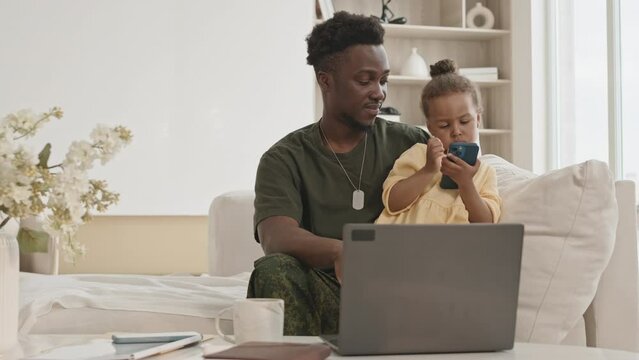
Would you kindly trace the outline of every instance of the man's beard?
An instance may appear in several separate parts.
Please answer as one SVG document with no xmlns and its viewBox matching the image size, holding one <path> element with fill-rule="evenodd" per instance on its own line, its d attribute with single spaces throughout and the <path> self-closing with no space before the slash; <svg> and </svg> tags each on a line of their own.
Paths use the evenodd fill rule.
<svg viewBox="0 0 639 360">
<path fill-rule="evenodd" d="M 373 124 L 374 124 L 375 120 L 372 121 L 370 125 L 364 124 L 361 123 L 357 121 L 352 117 L 351 116 L 346 114 L 342 114 L 339 119 L 342 123 L 346 125 L 350 128 L 357 131 L 362 131 L 367 132 L 371 130 Z"/>
</svg>

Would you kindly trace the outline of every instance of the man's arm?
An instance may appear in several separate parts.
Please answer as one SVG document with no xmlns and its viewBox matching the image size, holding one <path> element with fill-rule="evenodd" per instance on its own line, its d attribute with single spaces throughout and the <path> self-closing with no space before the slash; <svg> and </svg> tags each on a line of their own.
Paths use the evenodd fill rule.
<svg viewBox="0 0 639 360">
<path fill-rule="evenodd" d="M 266 254 L 277 253 L 284 253 L 295 257 L 307 265 L 311 267 L 323 269 L 334 267 L 338 279 L 341 283 L 341 265 L 342 241 L 335 239 L 318 236 L 300 227 L 295 219 L 285 216 L 273 216 L 265 219 L 258 224 L 257 229 L 260 242 Z"/>
</svg>

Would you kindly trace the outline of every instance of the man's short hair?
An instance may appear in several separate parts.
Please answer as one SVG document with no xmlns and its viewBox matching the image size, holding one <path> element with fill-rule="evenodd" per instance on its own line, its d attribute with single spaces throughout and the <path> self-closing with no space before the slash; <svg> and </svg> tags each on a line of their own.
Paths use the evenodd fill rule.
<svg viewBox="0 0 639 360">
<path fill-rule="evenodd" d="M 341 11 L 335 13 L 332 18 L 314 27 L 311 33 L 306 39 L 308 45 L 307 50 L 308 54 L 306 62 L 314 67 L 315 72 L 322 71 L 329 71 L 334 70 L 337 63 L 340 59 L 339 54 L 350 46 L 357 45 L 382 45 L 385 31 L 377 19 L 361 15 L 351 14 L 347 12 Z"/>
</svg>

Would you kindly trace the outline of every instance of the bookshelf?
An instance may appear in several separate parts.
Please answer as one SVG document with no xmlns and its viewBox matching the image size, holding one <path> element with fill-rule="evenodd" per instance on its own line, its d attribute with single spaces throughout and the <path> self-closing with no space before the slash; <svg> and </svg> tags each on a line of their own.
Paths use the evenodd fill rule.
<svg viewBox="0 0 639 360">
<path fill-rule="evenodd" d="M 497 67 L 499 76 L 497 80 L 475 81 L 482 93 L 484 111 L 480 133 L 481 148 L 484 154 L 492 153 L 513 161 L 513 110 L 512 102 L 513 94 L 511 40 L 511 0 L 494 0 L 482 1 L 483 5 L 491 10 L 495 17 L 494 29 L 475 29 L 466 27 L 465 13 L 479 1 L 471 0 L 393 0 L 389 5 L 396 16 L 405 16 L 409 21 L 404 25 L 382 24 L 386 31 L 385 44 L 391 67 L 387 98 L 384 105 L 397 108 L 401 113 L 401 121 L 423 127 L 425 120 L 419 106 L 421 92 L 428 79 L 417 78 L 400 75 L 400 69 L 414 46 L 429 65 L 445 58 L 450 58 L 456 61 L 460 68 L 489 67 Z M 381 16 L 381 1 L 367 0 L 332 0 L 336 12 L 342 10 L 367 15 Z M 316 117 L 320 118 L 322 110 L 321 93 L 316 86 Z"/>
</svg>

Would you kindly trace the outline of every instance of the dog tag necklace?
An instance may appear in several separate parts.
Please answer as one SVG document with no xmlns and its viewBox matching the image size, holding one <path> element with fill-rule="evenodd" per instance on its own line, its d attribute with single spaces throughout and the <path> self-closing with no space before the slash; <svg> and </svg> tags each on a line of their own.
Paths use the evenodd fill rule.
<svg viewBox="0 0 639 360">
<path fill-rule="evenodd" d="M 353 209 L 357 210 L 361 210 L 364 206 L 364 193 L 361 189 L 361 181 L 366 152 L 367 144 L 367 132 L 365 133 L 364 152 L 360 169 L 359 182 L 356 188 L 344 167 L 340 161 L 335 151 L 334 151 L 323 130 L 320 123 L 319 125 L 320 131 L 329 148 L 334 155 L 338 163 L 344 172 L 348 180 L 354 189 L 352 197 L 352 205 Z"/>
</svg>

